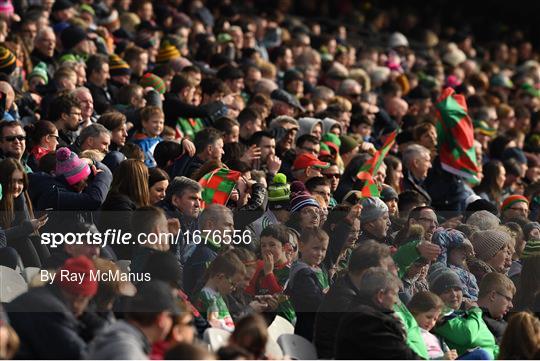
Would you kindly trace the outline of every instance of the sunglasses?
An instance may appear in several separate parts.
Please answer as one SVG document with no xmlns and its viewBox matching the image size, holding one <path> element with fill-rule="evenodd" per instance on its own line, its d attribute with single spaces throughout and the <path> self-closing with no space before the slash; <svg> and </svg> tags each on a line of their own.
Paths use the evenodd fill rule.
<svg viewBox="0 0 540 361">
<path fill-rule="evenodd" d="M 325 177 L 329 179 L 334 178 L 340 179 L 341 175 L 338 173 L 334 174 L 324 174 Z"/>
<path fill-rule="evenodd" d="M 4 137 L 4 140 L 8 142 L 14 142 L 15 140 L 19 140 L 21 142 L 26 140 L 26 137 L 23 135 L 18 135 L 14 136 L 8 136 Z"/>
</svg>

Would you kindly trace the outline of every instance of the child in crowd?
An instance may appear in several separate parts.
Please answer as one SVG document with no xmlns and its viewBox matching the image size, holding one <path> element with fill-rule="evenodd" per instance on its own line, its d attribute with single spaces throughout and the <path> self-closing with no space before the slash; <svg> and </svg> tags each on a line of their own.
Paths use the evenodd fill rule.
<svg viewBox="0 0 540 361">
<path fill-rule="evenodd" d="M 475 302 L 478 298 L 478 286 L 476 278 L 468 269 L 466 262 L 467 258 L 474 254 L 474 252 L 472 244 L 461 231 L 451 229 L 437 230 L 432 237 L 432 242 L 441 247 L 441 252 L 437 260 L 442 265 L 449 268 L 457 274 L 464 286 L 463 291 L 463 296 Z M 441 265 L 434 264 L 432 267 L 436 268 Z"/>
<path fill-rule="evenodd" d="M 324 296 L 327 292 L 330 286 L 329 276 L 327 270 L 321 265 L 325 257 L 329 241 L 329 237 L 327 233 L 320 229 L 307 229 L 301 234 L 299 246 L 300 254 L 300 259 L 292 265 L 287 288 L 287 294 L 290 295 L 293 306 L 297 315 L 297 322 L 295 326 L 295 333 L 304 337 L 310 341 L 313 337 L 313 328 L 315 320 L 315 314 Z"/>
<path fill-rule="evenodd" d="M 276 311 L 292 323 L 295 322 L 296 316 L 292 305 L 287 296 L 282 293 L 289 278 L 290 266 L 287 257 L 287 248 L 291 246 L 289 240 L 289 233 L 286 226 L 279 224 L 273 224 L 264 229 L 261 233 L 260 239 L 261 253 L 262 259 L 257 262 L 256 270 L 254 275 L 246 289 L 247 293 L 253 296 L 277 295 L 279 304 Z"/>
<path fill-rule="evenodd" d="M 429 292 L 420 292 L 415 294 L 407 306 L 410 311 L 416 320 L 421 330 L 421 333 L 428 351 L 430 359 L 439 359 L 454 360 L 457 358 L 457 354 L 456 350 L 451 350 L 434 335 L 430 332 L 436 324 L 439 318 L 444 305 L 443 301 L 436 294 Z"/>
<path fill-rule="evenodd" d="M 485 323 L 482 318 L 482 310 L 473 302 L 468 302 L 465 304 L 468 309 L 464 311 L 461 310 L 463 302 L 463 285 L 458 275 L 453 271 L 449 269 L 438 270 L 436 275 L 432 275 L 430 283 L 430 290 L 441 298 L 445 305 L 444 317 L 441 321 L 434 329 L 433 333 L 442 338 L 452 349 L 456 349 L 460 358 L 466 357 L 469 359 L 494 359 L 498 356 L 499 348 L 493 335 Z"/>
<path fill-rule="evenodd" d="M 149 106 L 144 108 L 143 108 L 140 114 L 142 127 L 142 132 L 134 134 L 132 141 L 142 149 L 145 155 L 145 164 L 151 168 L 156 166 L 156 163 L 153 154 L 156 145 L 163 140 L 160 136 L 164 128 L 164 114 L 160 107 L 154 106 Z"/>
<path fill-rule="evenodd" d="M 210 265 L 207 271 L 207 280 L 204 286 L 195 298 L 195 304 L 202 316 L 206 318 L 211 326 L 229 331 L 234 331 L 234 323 L 227 306 L 223 297 L 230 294 L 243 279 L 245 272 L 245 268 L 236 255 L 229 252 L 217 257 Z"/>
</svg>

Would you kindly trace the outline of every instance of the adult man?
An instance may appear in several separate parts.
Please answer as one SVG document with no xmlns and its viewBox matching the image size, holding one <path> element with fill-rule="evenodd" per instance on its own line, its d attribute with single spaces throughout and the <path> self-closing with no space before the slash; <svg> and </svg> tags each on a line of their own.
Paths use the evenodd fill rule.
<svg viewBox="0 0 540 361">
<path fill-rule="evenodd" d="M 510 195 L 504 199 L 501 205 L 501 218 L 503 222 L 509 221 L 514 218 L 521 217 L 528 218 L 529 212 L 529 202 L 527 198 L 521 195 Z"/>
<path fill-rule="evenodd" d="M 299 112 L 303 112 L 304 110 L 297 99 L 292 95 L 281 89 L 277 89 L 272 91 L 270 96 L 273 102 L 272 112 L 273 116 L 278 116 L 285 115 L 295 117 Z"/>
<path fill-rule="evenodd" d="M 261 131 L 254 134 L 250 139 L 250 143 L 257 146 L 260 150 L 261 153 L 259 161 L 259 168 L 265 171 L 267 178 L 271 181 L 276 173 L 277 173 L 281 166 L 281 160 L 276 155 L 276 144 L 274 136 L 270 133 L 266 131 Z"/>
<path fill-rule="evenodd" d="M 173 291 L 169 285 L 163 281 L 153 280 L 147 282 L 141 282 L 135 296 L 127 301 L 126 320 L 119 320 L 98 334 L 89 346 L 89 358 L 98 359 L 128 359 L 135 360 L 148 359 L 152 344 L 164 340 L 169 333 L 173 324 L 173 317 L 179 316 L 181 312 L 177 304 L 177 299 L 173 295 Z"/>
<path fill-rule="evenodd" d="M 35 65 L 41 62 L 45 63 L 47 66 L 47 74 L 49 79 L 52 79 L 54 74 L 57 67 L 56 62 L 54 58 L 54 53 L 56 45 L 56 36 L 52 28 L 46 27 L 39 30 L 34 40 L 34 48 L 30 55 L 33 64 Z"/>
<path fill-rule="evenodd" d="M 87 68 L 87 88 L 91 91 L 95 109 L 98 114 L 102 114 L 112 107 L 114 100 L 107 86 L 107 83 L 110 78 L 108 59 L 105 55 L 99 54 L 90 56 L 86 62 Z"/>
<path fill-rule="evenodd" d="M 193 253 L 188 259 L 184 268 L 184 274 L 183 281 L 184 289 L 188 294 L 192 294 L 198 284 L 201 280 L 208 266 L 226 246 L 222 242 L 227 234 L 231 235 L 234 230 L 234 221 L 232 211 L 223 205 L 217 204 L 212 204 L 206 207 L 199 218 L 199 226 L 201 241 L 196 247 Z M 188 242 L 196 243 L 196 239 L 192 233 Z"/>
<path fill-rule="evenodd" d="M 262 131 L 263 125 L 263 120 L 261 114 L 254 109 L 249 107 L 247 107 L 240 112 L 237 119 L 240 125 L 240 142 L 247 144 L 252 136 L 257 132 Z"/>
<path fill-rule="evenodd" d="M 191 244 L 187 243 L 188 238 L 183 235 L 188 235 L 197 229 L 197 219 L 201 210 L 200 207 L 202 187 L 199 183 L 189 178 L 181 176 L 182 177 L 175 177 L 168 186 L 165 199 L 157 205 L 164 210 L 168 218 L 176 218 L 180 223 L 181 233 L 176 243 L 171 246 L 172 250 L 175 254 L 180 265 L 183 266 L 195 248 L 195 244 Z"/>
<path fill-rule="evenodd" d="M 85 30 L 76 25 L 72 25 L 62 31 L 60 35 L 60 39 L 64 50 L 64 54 L 61 58 L 67 58 L 75 56 L 75 58 L 83 58 L 91 53 L 91 46 L 90 41 Z"/>
<path fill-rule="evenodd" d="M 416 207 L 410 211 L 407 223 L 398 236 L 396 236 L 396 240 L 401 236 L 405 237 L 401 240 L 405 241 L 407 237 L 408 239 L 410 227 L 414 225 L 418 225 L 421 226 L 424 232 L 424 240 L 430 241 L 432 237 L 435 230 L 439 225 L 435 211 L 429 206 L 420 206 Z"/>
<path fill-rule="evenodd" d="M 292 172 L 295 179 L 304 183 L 309 179 L 313 177 L 321 177 L 321 169 L 326 169 L 330 164 L 319 160 L 316 156 L 311 153 L 304 153 L 297 156 L 292 166 Z"/>
<path fill-rule="evenodd" d="M 244 74 L 242 70 L 232 65 L 227 65 L 218 70 L 217 77 L 225 82 L 225 83 L 229 88 L 232 93 L 239 94 L 243 91 L 244 87 Z"/>
<path fill-rule="evenodd" d="M 406 148 L 403 154 L 403 165 L 404 169 L 403 190 L 414 190 L 420 193 L 425 199 L 428 204 L 431 202 L 431 197 L 423 186 L 423 182 L 427 177 L 429 169 L 432 167 L 430 151 L 426 148 L 417 144 L 412 144 Z"/>
<path fill-rule="evenodd" d="M 331 198 L 331 188 L 330 183 L 325 177 L 321 176 L 319 177 L 314 177 L 308 180 L 305 184 L 306 188 L 311 195 L 317 195 L 322 196 L 328 206 L 330 202 Z"/>
<path fill-rule="evenodd" d="M 9 122 L 4 120 L 5 121 L 0 121 L 0 160 L 7 158 L 12 158 L 21 161 L 26 147 L 26 135 L 22 125 L 20 122 L 16 121 Z M 23 162 L 27 172 L 31 172 L 30 168 Z"/>
<path fill-rule="evenodd" d="M 127 48 L 124 54 L 124 59 L 128 64 L 132 72 L 131 77 L 132 83 L 137 83 L 144 74 L 148 66 L 148 53 L 143 49 L 137 46 L 132 46 Z"/>
<path fill-rule="evenodd" d="M 107 154 L 109 150 L 109 146 L 111 142 L 111 132 L 101 124 L 95 123 L 97 124 L 92 124 L 82 130 L 81 133 L 76 142 L 71 148 L 79 148 L 74 151 L 82 152 L 86 150 L 96 150 L 101 153 Z"/>
<path fill-rule="evenodd" d="M 398 316 L 393 312 L 399 300 L 398 293 L 402 283 L 397 277 L 382 267 L 367 269 L 360 280 L 359 287 L 360 292 L 359 297 L 361 303 L 352 309 L 348 317 L 344 317 L 337 331 L 336 342 L 336 359 L 375 358 L 382 356 L 392 359 L 415 359 L 416 355 L 407 344 L 407 334 Z M 359 339 L 363 341 L 359 343 L 354 341 Z"/>
<path fill-rule="evenodd" d="M 362 203 L 363 208 L 360 216 L 361 222 L 361 235 L 357 242 L 363 242 L 367 240 L 372 239 L 384 244 L 393 244 L 389 239 L 388 230 L 391 224 L 387 205 L 379 198 L 368 197 L 363 200 Z"/>
<path fill-rule="evenodd" d="M 54 123 L 58 130 L 59 134 L 59 143 L 58 147 L 66 147 L 70 145 L 74 142 L 74 133 L 78 130 L 82 117 L 81 107 L 78 101 L 73 96 L 67 95 L 60 95 L 53 99 L 49 108 L 48 119 L 49 120 Z"/>
<path fill-rule="evenodd" d="M 79 323 L 77 319 L 85 310 L 91 298 L 96 294 L 98 286 L 97 281 L 90 277 L 91 272 L 97 272 L 91 260 L 84 256 L 67 259 L 59 271 L 52 280 L 52 284 L 48 284 L 42 287 L 35 287 L 24 293 L 6 305 L 11 324 L 21 339 L 22 346 L 19 351 L 18 357 L 29 359 L 83 359 L 87 357 L 87 347 L 86 343 L 79 334 Z M 70 275 L 76 273 L 82 276 L 81 281 L 61 276 L 63 271 Z"/>
<path fill-rule="evenodd" d="M 77 99 L 81 107 L 82 123 L 79 125 L 83 128 L 97 121 L 97 117 L 94 111 L 94 103 L 92 95 L 89 89 L 85 87 L 79 87 L 72 91 L 73 96 Z"/>
</svg>

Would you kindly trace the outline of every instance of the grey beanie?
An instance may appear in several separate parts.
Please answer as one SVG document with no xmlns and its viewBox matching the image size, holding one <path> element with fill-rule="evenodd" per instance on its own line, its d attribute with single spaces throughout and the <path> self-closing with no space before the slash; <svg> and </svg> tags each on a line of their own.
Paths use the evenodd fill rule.
<svg viewBox="0 0 540 361">
<path fill-rule="evenodd" d="M 369 197 L 362 200 L 362 209 L 360 218 L 362 222 L 369 222 L 377 219 L 383 216 L 385 212 L 388 212 L 388 206 L 379 198 Z"/>
<path fill-rule="evenodd" d="M 500 222 L 499 218 L 490 212 L 486 210 L 482 210 L 475 212 L 468 217 L 466 224 L 471 225 L 478 227 L 481 230 L 485 230 L 492 229 L 498 226 Z"/>
<path fill-rule="evenodd" d="M 472 237 L 472 243 L 477 258 L 483 261 L 487 262 L 492 258 L 505 246 L 511 242 L 511 237 L 506 233 L 502 231 L 496 230 L 486 230 L 474 233 Z"/>
<path fill-rule="evenodd" d="M 463 285 L 458 275 L 453 271 L 447 268 L 447 269 L 441 272 L 435 277 L 431 281 L 429 287 L 431 292 L 435 293 L 435 294 L 439 295 L 451 288 L 458 288 L 463 290 Z"/>
</svg>

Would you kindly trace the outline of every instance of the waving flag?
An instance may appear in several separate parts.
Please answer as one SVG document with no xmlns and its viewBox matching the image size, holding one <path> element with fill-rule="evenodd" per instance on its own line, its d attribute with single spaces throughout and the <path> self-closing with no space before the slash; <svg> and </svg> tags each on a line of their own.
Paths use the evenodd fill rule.
<svg viewBox="0 0 540 361">
<path fill-rule="evenodd" d="M 439 152 L 442 168 L 446 171 L 455 175 L 463 177 L 472 182 L 477 183 L 478 168 L 475 150 L 473 145 L 474 139 L 474 129 L 472 121 L 467 112 L 467 106 L 463 95 L 455 94 L 453 88 L 446 88 L 443 91 L 436 105 L 438 112 L 437 132 L 438 136 Z"/>
<path fill-rule="evenodd" d="M 394 144 L 397 134 L 397 130 L 396 130 L 389 134 L 382 147 L 375 153 L 373 157 L 364 163 L 361 167 L 357 175 L 357 178 L 365 181 L 364 185 L 362 189 L 362 196 L 367 197 L 379 197 L 379 191 L 377 186 L 373 178 L 377 173 L 385 157 Z"/>
<path fill-rule="evenodd" d="M 225 205 L 236 185 L 236 181 L 240 178 L 241 174 L 240 172 L 224 168 L 218 168 L 202 177 L 199 182 L 203 188 L 202 195 L 203 203 L 201 206 L 203 209 L 207 205 L 214 203 Z"/>
</svg>

